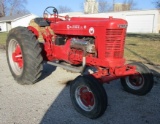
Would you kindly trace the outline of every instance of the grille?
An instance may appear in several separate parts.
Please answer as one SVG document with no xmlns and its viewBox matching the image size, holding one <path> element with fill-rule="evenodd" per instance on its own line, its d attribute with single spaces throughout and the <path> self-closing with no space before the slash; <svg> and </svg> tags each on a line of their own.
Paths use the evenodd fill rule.
<svg viewBox="0 0 160 124">
<path fill-rule="evenodd" d="M 105 57 L 108 58 L 112 57 L 113 58 L 122 58 L 124 53 L 124 47 L 125 35 L 124 31 L 125 33 L 124 29 L 106 29 L 106 33 L 105 48 Z"/>
</svg>

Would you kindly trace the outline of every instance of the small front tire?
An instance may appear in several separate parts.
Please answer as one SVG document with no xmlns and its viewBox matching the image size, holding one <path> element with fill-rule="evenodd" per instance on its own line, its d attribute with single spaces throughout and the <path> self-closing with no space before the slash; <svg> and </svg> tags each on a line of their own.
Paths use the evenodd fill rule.
<svg viewBox="0 0 160 124">
<path fill-rule="evenodd" d="M 126 76 L 128 77 L 121 78 L 121 83 L 125 91 L 126 91 L 133 94 L 138 95 L 144 95 L 148 93 L 152 88 L 154 83 L 153 76 L 151 72 L 144 64 L 135 62 L 136 63 L 132 63 L 129 65 L 133 65 L 136 66 L 137 71 L 138 73 L 134 75 Z"/>
<path fill-rule="evenodd" d="M 70 90 L 70 95 L 72 103 L 74 107 L 78 112 L 87 117 L 93 119 L 100 117 L 105 111 L 107 107 L 107 95 L 102 85 L 98 80 L 91 76 L 79 76 L 71 83 Z"/>
</svg>

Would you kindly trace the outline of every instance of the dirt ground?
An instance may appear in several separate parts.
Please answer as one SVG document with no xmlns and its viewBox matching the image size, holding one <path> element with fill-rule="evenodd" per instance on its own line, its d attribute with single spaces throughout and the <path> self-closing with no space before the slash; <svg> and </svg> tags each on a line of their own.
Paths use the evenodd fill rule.
<svg viewBox="0 0 160 124">
<path fill-rule="evenodd" d="M 67 72 L 65 70 L 48 65 L 44 65 L 44 69 L 43 73 L 42 80 L 34 85 L 24 86 L 17 84 L 12 77 L 7 64 L 6 59 L 5 51 L 0 49 L 0 124 L 136 124 L 160 124 L 160 83 L 159 76 L 160 68 L 155 66 L 150 66 L 156 77 L 154 78 L 155 80 L 154 86 L 150 93 L 144 96 L 136 96 L 123 91 L 119 80 L 114 81 L 110 84 L 106 84 L 104 85 L 106 92 L 108 95 L 108 107 L 106 111 L 103 116 L 95 120 L 89 119 L 76 112 L 71 103 L 69 91 L 69 85 L 66 85 L 67 82 L 75 78 L 79 74 L 75 74 Z"/>
</svg>

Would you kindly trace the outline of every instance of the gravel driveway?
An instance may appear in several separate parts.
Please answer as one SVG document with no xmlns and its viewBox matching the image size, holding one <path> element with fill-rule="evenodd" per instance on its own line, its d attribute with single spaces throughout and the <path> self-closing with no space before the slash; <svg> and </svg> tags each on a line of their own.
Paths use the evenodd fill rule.
<svg viewBox="0 0 160 124">
<path fill-rule="evenodd" d="M 0 124 L 61 124 L 160 124 L 160 83 L 156 79 L 155 84 L 151 92 L 145 96 L 136 96 L 123 91 L 118 79 L 110 84 L 105 84 L 104 86 L 108 95 L 109 105 L 108 103 L 108 108 L 103 116 L 95 120 L 89 119 L 76 112 L 71 103 L 69 91 L 69 85 L 66 85 L 67 82 L 75 78 L 78 74 L 69 73 L 64 70 L 60 68 L 56 68 L 52 66 L 48 65 L 44 65 L 43 77 L 41 81 L 34 85 L 24 86 L 17 84 L 14 80 L 8 68 L 6 60 L 5 51 L 0 49 Z"/>
</svg>

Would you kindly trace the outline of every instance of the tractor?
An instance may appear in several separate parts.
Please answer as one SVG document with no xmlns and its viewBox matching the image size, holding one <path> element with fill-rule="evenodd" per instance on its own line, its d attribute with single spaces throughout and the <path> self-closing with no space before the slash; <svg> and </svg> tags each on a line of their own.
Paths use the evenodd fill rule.
<svg viewBox="0 0 160 124">
<path fill-rule="evenodd" d="M 144 95 L 148 93 L 152 88 L 154 83 L 152 74 L 150 70 L 143 64 L 138 62 L 134 62 L 127 64 L 124 55 L 124 49 L 127 26 L 127 20 L 110 17 L 106 18 L 78 17 L 61 16 L 58 11 L 55 7 L 50 6 L 45 9 L 43 14 L 43 18 L 35 18 L 34 20 L 40 28 L 44 30 L 37 30 L 34 26 L 22 27 L 17 27 L 10 30 L 6 43 L 6 52 L 8 65 L 12 75 L 16 81 L 20 84 L 25 85 L 32 84 L 36 83 L 40 79 L 43 69 L 43 63 L 45 62 L 48 64 L 65 69 L 72 72 L 79 73 L 79 76 L 74 79 L 70 84 L 70 97 L 73 105 L 76 110 L 81 114 L 91 119 L 95 119 L 103 115 L 103 114 L 107 108 L 108 101 L 106 92 L 103 86 L 104 83 L 109 83 L 113 80 L 120 79 L 123 89 L 128 92 L 137 95 Z M 39 39 L 40 34 L 43 38 L 43 42 L 39 42 L 38 37 Z"/>
</svg>

